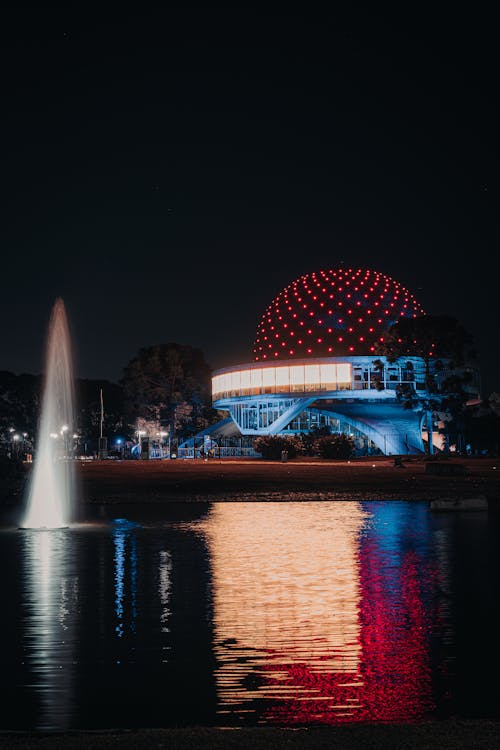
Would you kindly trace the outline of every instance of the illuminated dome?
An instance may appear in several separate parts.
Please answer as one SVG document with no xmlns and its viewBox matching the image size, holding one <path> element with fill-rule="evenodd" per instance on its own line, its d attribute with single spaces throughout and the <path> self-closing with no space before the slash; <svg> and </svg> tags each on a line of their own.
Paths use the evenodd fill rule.
<svg viewBox="0 0 500 750">
<path fill-rule="evenodd" d="M 373 270 L 340 267 L 335 270 L 322 270 L 301 276 L 286 287 L 267 308 L 259 323 L 254 344 L 254 357 L 255 361 L 311 357 L 371 355 L 375 353 L 376 344 L 382 343 L 389 328 L 402 317 L 416 317 L 426 314 L 411 292 L 390 277 Z"/>
</svg>

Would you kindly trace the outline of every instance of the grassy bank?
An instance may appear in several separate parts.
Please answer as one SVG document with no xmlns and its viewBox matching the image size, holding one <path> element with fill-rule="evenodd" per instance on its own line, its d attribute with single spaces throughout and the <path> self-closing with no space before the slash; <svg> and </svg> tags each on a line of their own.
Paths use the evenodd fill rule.
<svg viewBox="0 0 500 750">
<path fill-rule="evenodd" d="M 303 458 L 283 463 L 256 459 L 130 461 L 96 460 L 75 462 L 82 503 L 145 502 L 216 500 L 354 499 L 359 500 L 394 499 L 428 499 L 484 495 L 493 506 L 500 501 L 500 460 L 491 458 L 447 458 L 446 466 L 458 472 L 440 475 L 429 473 L 429 462 L 419 457 L 402 457 L 402 466 L 396 466 L 392 457 L 377 457 L 339 461 Z M 12 480 L 0 484 L 0 501 L 6 504 L 18 504 L 21 500 L 32 465 L 25 465 L 23 478 L 13 485 Z"/>
<path fill-rule="evenodd" d="M 259 460 L 230 460 L 102 461 L 80 462 L 78 468 L 82 494 L 85 502 L 132 501 L 138 497 L 143 501 L 219 499 L 300 499 L 301 495 L 313 496 L 318 499 L 341 498 L 366 499 L 432 499 L 438 497 L 458 497 L 483 494 L 493 502 L 500 498 L 500 462 L 494 459 L 450 459 L 446 466 L 462 468 L 463 474 L 436 475 L 428 473 L 427 462 L 415 458 L 403 459 L 402 467 L 395 466 L 394 458 L 384 458 L 335 461 L 300 459 L 284 463 Z"/>
</svg>

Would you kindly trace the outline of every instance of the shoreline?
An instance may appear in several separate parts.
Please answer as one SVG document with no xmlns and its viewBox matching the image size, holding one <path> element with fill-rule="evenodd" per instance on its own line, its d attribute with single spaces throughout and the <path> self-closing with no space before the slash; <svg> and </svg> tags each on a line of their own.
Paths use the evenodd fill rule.
<svg viewBox="0 0 500 750">
<path fill-rule="evenodd" d="M 167 750 L 239 750 L 243 748 L 283 750 L 330 750 L 335 747 L 344 750 L 379 750 L 400 750 L 405 747 L 414 750 L 470 750 L 492 750 L 500 745 L 500 723 L 492 720 L 466 720 L 450 719 L 410 724 L 346 724 L 331 726 L 304 728 L 257 727 L 251 728 L 195 727 L 157 729 L 105 730 L 83 730 L 67 732 L 0 732 L 0 747 L 25 748 L 32 750 L 104 750 L 118 747 L 124 750 L 151 750 L 158 747 Z"/>
<path fill-rule="evenodd" d="M 409 500 L 460 499 L 480 496 L 486 498 L 490 506 L 500 506 L 500 458 L 451 458 L 432 461 L 412 456 L 402 458 L 402 466 L 396 466 L 394 457 L 359 458 L 348 461 L 331 461 L 319 459 L 301 458 L 285 462 L 266 461 L 262 459 L 243 459 L 111 460 L 91 460 L 75 462 L 78 493 L 82 507 L 99 504 L 225 501 L 240 502 L 335 500 Z M 0 501 L 3 506 L 21 505 L 32 465 L 26 465 L 23 482 L 0 489 Z M 435 474 L 436 467 L 447 473 Z"/>
</svg>

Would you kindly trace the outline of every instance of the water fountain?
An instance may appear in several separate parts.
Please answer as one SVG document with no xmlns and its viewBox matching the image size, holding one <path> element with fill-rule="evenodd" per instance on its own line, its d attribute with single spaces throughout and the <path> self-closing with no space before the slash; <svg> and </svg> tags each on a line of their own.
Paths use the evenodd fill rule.
<svg viewBox="0 0 500 750">
<path fill-rule="evenodd" d="M 46 367 L 41 416 L 38 430 L 37 447 L 32 473 L 28 487 L 27 509 L 20 528 L 51 529 L 65 527 L 71 522 L 75 504 L 75 483 L 73 462 L 70 455 L 74 426 L 74 387 L 69 329 L 63 300 L 58 298 L 54 304 L 49 325 L 46 353 Z"/>
</svg>

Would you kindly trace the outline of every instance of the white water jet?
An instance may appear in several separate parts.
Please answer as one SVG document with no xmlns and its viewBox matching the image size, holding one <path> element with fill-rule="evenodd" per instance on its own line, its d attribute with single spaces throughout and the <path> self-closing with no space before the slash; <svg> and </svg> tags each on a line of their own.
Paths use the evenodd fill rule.
<svg viewBox="0 0 500 750">
<path fill-rule="evenodd" d="M 71 522 L 75 499 L 74 469 L 71 451 L 74 427 L 74 385 L 69 331 L 63 299 L 58 298 L 53 307 L 49 327 L 46 352 L 46 366 L 41 415 L 37 440 L 37 449 L 28 489 L 28 497 L 26 513 L 20 528 L 55 528 L 66 527 Z"/>
</svg>

